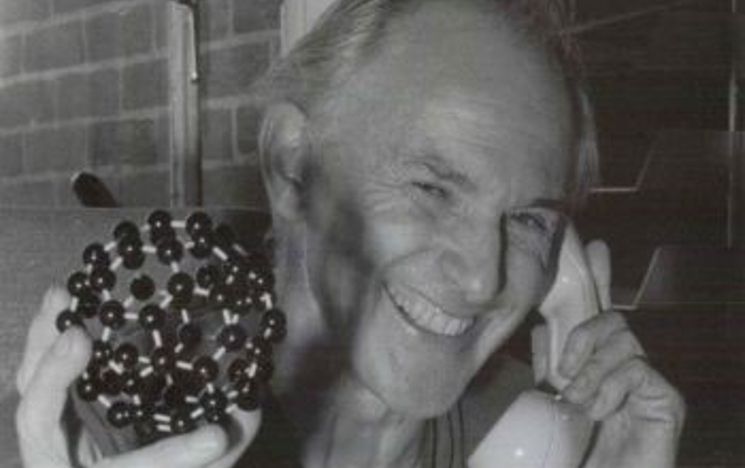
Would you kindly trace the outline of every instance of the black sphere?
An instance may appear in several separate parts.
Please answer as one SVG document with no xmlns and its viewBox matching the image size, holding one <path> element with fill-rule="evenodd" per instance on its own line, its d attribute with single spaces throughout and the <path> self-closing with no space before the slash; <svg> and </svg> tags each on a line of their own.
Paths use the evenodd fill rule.
<svg viewBox="0 0 745 468">
<path fill-rule="evenodd" d="M 116 275 L 110 269 L 106 268 L 98 268 L 93 270 L 91 274 L 89 279 L 91 287 L 98 291 L 109 290 L 113 289 L 116 283 Z"/>
<path fill-rule="evenodd" d="M 270 342 L 275 344 L 281 342 L 285 338 L 286 334 L 286 329 L 284 328 L 267 326 L 261 328 L 261 336 Z"/>
<path fill-rule="evenodd" d="M 76 386 L 77 392 L 81 399 L 85 401 L 94 401 L 97 399 L 101 392 L 100 386 L 98 384 L 94 379 L 90 378 L 78 378 Z"/>
<path fill-rule="evenodd" d="M 214 244 L 213 235 L 209 232 L 203 232 L 201 233 L 197 233 L 193 238 L 193 245 L 190 250 L 191 254 L 198 259 L 203 259 L 208 257 L 211 255 Z"/>
<path fill-rule="evenodd" d="M 262 317 L 261 324 L 262 326 L 271 327 L 275 327 L 284 328 L 286 325 L 286 319 L 285 315 L 280 309 L 274 308 L 264 313 Z"/>
<path fill-rule="evenodd" d="M 196 273 L 196 278 L 197 284 L 201 287 L 206 289 L 211 287 L 216 284 L 219 278 L 220 278 L 220 274 L 216 267 L 212 265 L 207 265 L 199 268 Z"/>
<path fill-rule="evenodd" d="M 155 372 L 159 374 L 166 374 L 172 371 L 175 367 L 175 357 L 171 351 L 163 347 L 158 347 L 150 355 L 151 366 L 152 365 Z"/>
<path fill-rule="evenodd" d="M 244 380 L 237 388 L 238 394 L 235 399 L 235 401 L 239 408 L 245 411 L 255 411 L 259 406 L 259 392 L 257 384 L 250 380 Z"/>
<path fill-rule="evenodd" d="M 74 272 L 69 278 L 67 283 L 67 287 L 70 294 L 74 296 L 79 296 L 89 291 L 88 282 L 88 278 L 86 274 L 82 272 Z"/>
<path fill-rule="evenodd" d="M 143 382 L 141 378 L 137 372 L 133 370 L 126 373 L 121 377 L 122 383 L 122 391 L 126 394 L 131 396 L 140 395 L 143 390 Z"/>
<path fill-rule="evenodd" d="M 245 276 L 248 272 L 248 267 L 244 261 L 237 257 L 233 257 L 224 265 L 225 276 L 232 276 L 236 280 L 241 282 L 245 281 Z"/>
<path fill-rule="evenodd" d="M 168 407 L 172 408 L 176 408 L 185 404 L 186 400 L 186 394 L 180 386 L 173 385 L 166 387 L 163 397 L 164 402 Z"/>
<path fill-rule="evenodd" d="M 124 402 L 120 401 L 112 404 L 107 412 L 107 419 L 112 426 L 120 429 L 129 425 L 132 421 L 132 413 L 131 406 Z"/>
<path fill-rule="evenodd" d="M 212 287 L 209 297 L 211 303 L 217 308 L 231 308 L 233 301 L 232 291 L 227 285 L 217 284 Z"/>
<path fill-rule="evenodd" d="M 194 283 L 193 279 L 188 274 L 183 272 L 179 272 L 171 276 L 168 282 L 167 287 L 168 292 L 173 296 L 176 305 L 185 305 L 189 303 L 193 297 Z"/>
<path fill-rule="evenodd" d="M 84 264 L 93 266 L 94 267 L 108 267 L 110 262 L 110 257 L 101 243 L 93 243 L 86 247 L 83 253 L 83 260 Z"/>
<path fill-rule="evenodd" d="M 117 362 L 121 364 L 124 368 L 129 369 L 133 367 L 137 364 L 139 356 L 139 352 L 136 346 L 129 343 L 123 343 L 115 350 L 114 357 Z"/>
<path fill-rule="evenodd" d="M 101 340 L 94 340 L 92 347 L 92 353 L 91 360 L 95 365 L 101 366 L 107 364 L 113 356 L 113 350 L 110 344 Z"/>
<path fill-rule="evenodd" d="M 212 220 L 206 213 L 202 212 L 194 212 L 187 218 L 186 223 L 186 232 L 193 238 L 198 235 L 210 231 L 212 227 Z"/>
<path fill-rule="evenodd" d="M 265 271 L 258 271 L 256 277 L 253 281 L 253 285 L 262 292 L 271 292 L 274 287 L 274 276 L 271 270 Z"/>
<path fill-rule="evenodd" d="M 241 315 L 245 315 L 251 312 L 255 308 L 253 307 L 254 301 L 249 289 L 241 288 L 241 290 L 235 294 L 233 302 L 233 311 Z"/>
<path fill-rule="evenodd" d="M 122 391 L 123 387 L 123 375 L 118 374 L 114 371 L 109 369 L 104 371 L 100 378 L 102 392 L 108 395 L 112 396 L 116 396 Z"/>
<path fill-rule="evenodd" d="M 143 244 L 142 240 L 138 237 L 131 236 L 121 237 L 117 243 L 117 251 L 122 258 L 125 260 L 132 257 L 137 257 L 143 253 Z"/>
<path fill-rule="evenodd" d="M 177 238 L 177 235 L 174 229 L 169 226 L 161 230 L 150 230 L 150 239 L 153 245 L 157 245 L 162 242 L 168 240 L 173 240 Z"/>
<path fill-rule="evenodd" d="M 201 340 L 201 329 L 196 325 L 192 323 L 188 323 L 183 325 L 179 330 L 178 335 L 179 341 L 188 349 L 192 348 L 198 344 Z"/>
<path fill-rule="evenodd" d="M 217 336 L 217 341 L 229 351 L 238 351 L 245 343 L 247 338 L 246 333 L 242 326 L 235 324 L 224 327 Z"/>
<path fill-rule="evenodd" d="M 157 247 L 157 255 L 159 260 L 166 265 L 170 265 L 175 262 L 179 262 L 183 256 L 183 246 L 176 238 L 167 238 L 160 242 Z"/>
<path fill-rule="evenodd" d="M 150 237 L 154 244 L 156 244 L 164 239 L 176 237 L 171 224 L 172 218 L 170 214 L 163 210 L 156 210 L 149 215 L 147 222 L 150 228 Z"/>
<path fill-rule="evenodd" d="M 146 421 L 151 419 L 155 411 L 153 406 L 144 402 L 143 404 L 133 406 L 132 411 L 133 419 L 139 422 Z"/>
<path fill-rule="evenodd" d="M 205 411 L 204 418 L 208 423 L 224 425 L 229 423 L 228 417 L 224 410 L 215 410 L 211 411 Z"/>
<path fill-rule="evenodd" d="M 232 229 L 228 225 L 224 224 L 220 224 L 215 228 L 214 235 L 214 239 L 216 244 L 224 250 L 231 251 L 235 242 L 235 236 Z"/>
<path fill-rule="evenodd" d="M 175 434 L 183 434 L 189 432 L 195 428 L 195 423 L 190 416 L 188 410 L 184 409 L 177 411 L 171 415 L 171 431 Z"/>
<path fill-rule="evenodd" d="M 146 258 L 145 254 L 142 252 L 134 253 L 128 256 L 122 257 L 124 267 L 129 270 L 136 270 L 140 268 L 144 265 Z"/>
<path fill-rule="evenodd" d="M 126 321 L 124 316 L 125 310 L 123 306 L 119 301 L 113 300 L 109 300 L 102 304 L 99 310 L 99 319 L 102 324 L 113 329 L 118 329 L 125 325 Z"/>
<path fill-rule="evenodd" d="M 202 356 L 195 361 L 193 365 L 195 375 L 205 382 L 211 382 L 217 378 L 219 371 L 219 367 L 215 360 L 208 356 Z"/>
<path fill-rule="evenodd" d="M 253 358 L 250 364 L 249 362 L 249 368 L 254 362 L 256 365 L 256 373 L 253 379 L 259 382 L 265 383 L 269 381 L 273 375 L 274 369 L 273 365 L 270 360 L 262 358 Z"/>
<path fill-rule="evenodd" d="M 224 393 L 220 389 L 216 389 L 211 392 L 208 391 L 204 393 L 200 400 L 201 407 L 207 412 L 213 412 L 220 411 L 224 410 L 227 406 L 228 400 Z"/>
<path fill-rule="evenodd" d="M 83 324 L 82 319 L 75 313 L 69 310 L 65 310 L 57 316 L 56 323 L 56 327 L 59 332 L 62 333 L 68 329 L 73 326 L 82 326 Z"/>
<path fill-rule="evenodd" d="M 144 378 L 143 378 L 141 383 L 142 387 L 140 394 L 141 398 L 146 402 L 155 402 L 159 400 L 167 383 L 164 376 L 156 374 L 151 374 Z"/>
<path fill-rule="evenodd" d="M 270 342 L 263 338 L 259 336 L 253 338 L 247 343 L 246 348 L 246 352 L 248 357 L 254 357 L 262 359 L 269 359 L 272 354 L 272 348 Z"/>
<path fill-rule="evenodd" d="M 188 395 L 199 395 L 203 390 L 204 383 L 198 375 L 192 370 L 176 368 L 171 374 L 174 384 L 180 388 Z"/>
<path fill-rule="evenodd" d="M 130 292 L 138 301 L 145 301 L 151 298 L 155 292 L 155 282 L 148 276 L 143 274 L 133 279 L 130 285 Z"/>
<path fill-rule="evenodd" d="M 101 302 L 99 298 L 95 293 L 89 291 L 84 293 L 79 296 L 79 301 L 77 311 L 82 317 L 87 318 L 92 318 L 96 316 L 99 307 Z"/>
<path fill-rule="evenodd" d="M 249 377 L 247 375 L 248 363 L 245 359 L 237 358 L 229 365 L 228 370 L 228 377 L 231 382 L 236 385 L 240 384 Z"/>
<path fill-rule="evenodd" d="M 165 324 L 166 318 L 166 314 L 164 310 L 155 304 L 148 304 L 140 310 L 138 318 L 140 324 L 144 329 L 152 331 L 153 330 L 161 330 Z"/>
<path fill-rule="evenodd" d="M 123 221 L 116 226 L 113 232 L 113 236 L 115 240 L 119 241 L 125 237 L 140 238 L 140 232 L 139 227 L 135 224 L 129 221 Z"/>
<path fill-rule="evenodd" d="M 277 343 L 283 340 L 286 334 L 286 319 L 284 313 L 275 308 L 268 311 L 263 315 L 260 325 L 260 335 L 271 343 Z"/>
</svg>

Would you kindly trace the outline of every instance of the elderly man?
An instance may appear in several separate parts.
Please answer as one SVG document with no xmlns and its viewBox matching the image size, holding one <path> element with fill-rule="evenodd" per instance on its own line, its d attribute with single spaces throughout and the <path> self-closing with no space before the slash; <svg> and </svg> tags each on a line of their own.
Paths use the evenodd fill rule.
<svg viewBox="0 0 745 468">
<path fill-rule="evenodd" d="M 526 379 L 520 368 L 494 356 L 530 311 L 541 304 L 556 273 L 556 240 L 562 238 L 566 224 L 564 209 L 575 205 L 590 181 L 594 160 L 591 115 L 577 83 L 568 72 L 566 48 L 552 33 L 553 17 L 540 0 L 347 0 L 339 2 L 310 36 L 272 70 L 260 90 L 267 109 L 261 136 L 262 166 L 272 209 L 278 298 L 289 316 L 289 335 L 277 361 L 273 406 L 264 410 L 262 425 L 257 414 L 239 415 L 234 435 L 212 426 L 98 462 L 94 466 L 212 466 L 254 466 L 403 467 L 463 465 Z M 644 361 L 641 348 L 618 314 L 605 311 L 574 329 L 565 346 L 559 370 L 570 383 L 561 394 L 602 426 L 585 464 L 594 467 L 673 467 L 684 412 L 680 396 Z M 76 456 L 93 465 L 96 451 L 79 454 L 67 450 L 72 437 L 61 432 L 59 422 L 68 385 L 84 366 L 91 346 L 83 333 L 73 329 L 54 339 L 51 316 L 64 305 L 64 293 L 51 291 L 30 334 L 29 349 L 18 380 L 23 399 L 17 416 L 22 449 L 28 467 L 74 465 Z M 598 248 L 589 253 L 590 268 L 601 281 L 601 302 L 607 306 L 607 260 Z"/>
</svg>

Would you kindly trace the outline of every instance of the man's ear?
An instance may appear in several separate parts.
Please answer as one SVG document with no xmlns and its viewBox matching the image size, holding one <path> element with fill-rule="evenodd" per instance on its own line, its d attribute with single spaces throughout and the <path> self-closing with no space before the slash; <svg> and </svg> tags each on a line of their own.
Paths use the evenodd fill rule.
<svg viewBox="0 0 745 468">
<path fill-rule="evenodd" d="M 289 103 L 273 104 L 265 114 L 260 133 L 259 148 L 261 168 L 273 213 L 291 220 L 300 216 L 302 195 L 308 159 L 307 128 L 307 117 L 301 110 L 294 105 Z"/>
</svg>

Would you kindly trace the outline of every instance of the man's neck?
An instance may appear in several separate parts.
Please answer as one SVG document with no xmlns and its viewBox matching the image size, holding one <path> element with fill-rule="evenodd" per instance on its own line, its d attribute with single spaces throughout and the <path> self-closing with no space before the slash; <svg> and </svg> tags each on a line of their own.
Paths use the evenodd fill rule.
<svg viewBox="0 0 745 468">
<path fill-rule="evenodd" d="M 379 398 L 353 378 L 342 377 L 335 387 L 328 392 L 318 414 L 316 427 L 304 435 L 302 451 L 303 465 L 310 467 L 416 467 L 422 438 L 423 421 L 396 415 L 385 406 Z"/>
<path fill-rule="evenodd" d="M 320 324 L 324 322 L 320 308 L 310 292 L 309 284 L 303 270 L 287 266 L 277 270 L 277 282 L 280 305 L 288 314 L 288 337 L 278 350 L 276 375 L 272 387 L 282 410 L 295 427 L 301 447 L 302 465 L 306 467 L 379 467 L 383 466 L 408 467 L 416 466 L 421 443 L 424 421 L 395 414 L 382 400 L 351 374 L 344 350 L 328 342 L 329 336 Z M 295 251 L 288 257 L 297 260 L 303 253 Z"/>
</svg>

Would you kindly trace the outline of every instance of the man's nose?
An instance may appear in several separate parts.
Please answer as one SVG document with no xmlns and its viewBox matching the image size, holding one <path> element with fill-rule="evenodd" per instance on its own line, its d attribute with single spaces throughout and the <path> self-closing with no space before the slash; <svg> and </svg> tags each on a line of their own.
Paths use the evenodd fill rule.
<svg viewBox="0 0 745 468">
<path fill-rule="evenodd" d="M 502 236 L 498 222 L 487 226 L 462 225 L 457 231 L 457 235 L 452 236 L 443 250 L 441 256 L 441 267 L 446 278 L 456 286 L 470 305 L 484 305 L 494 300 L 501 288 L 502 274 L 501 268 L 502 258 Z"/>
</svg>

